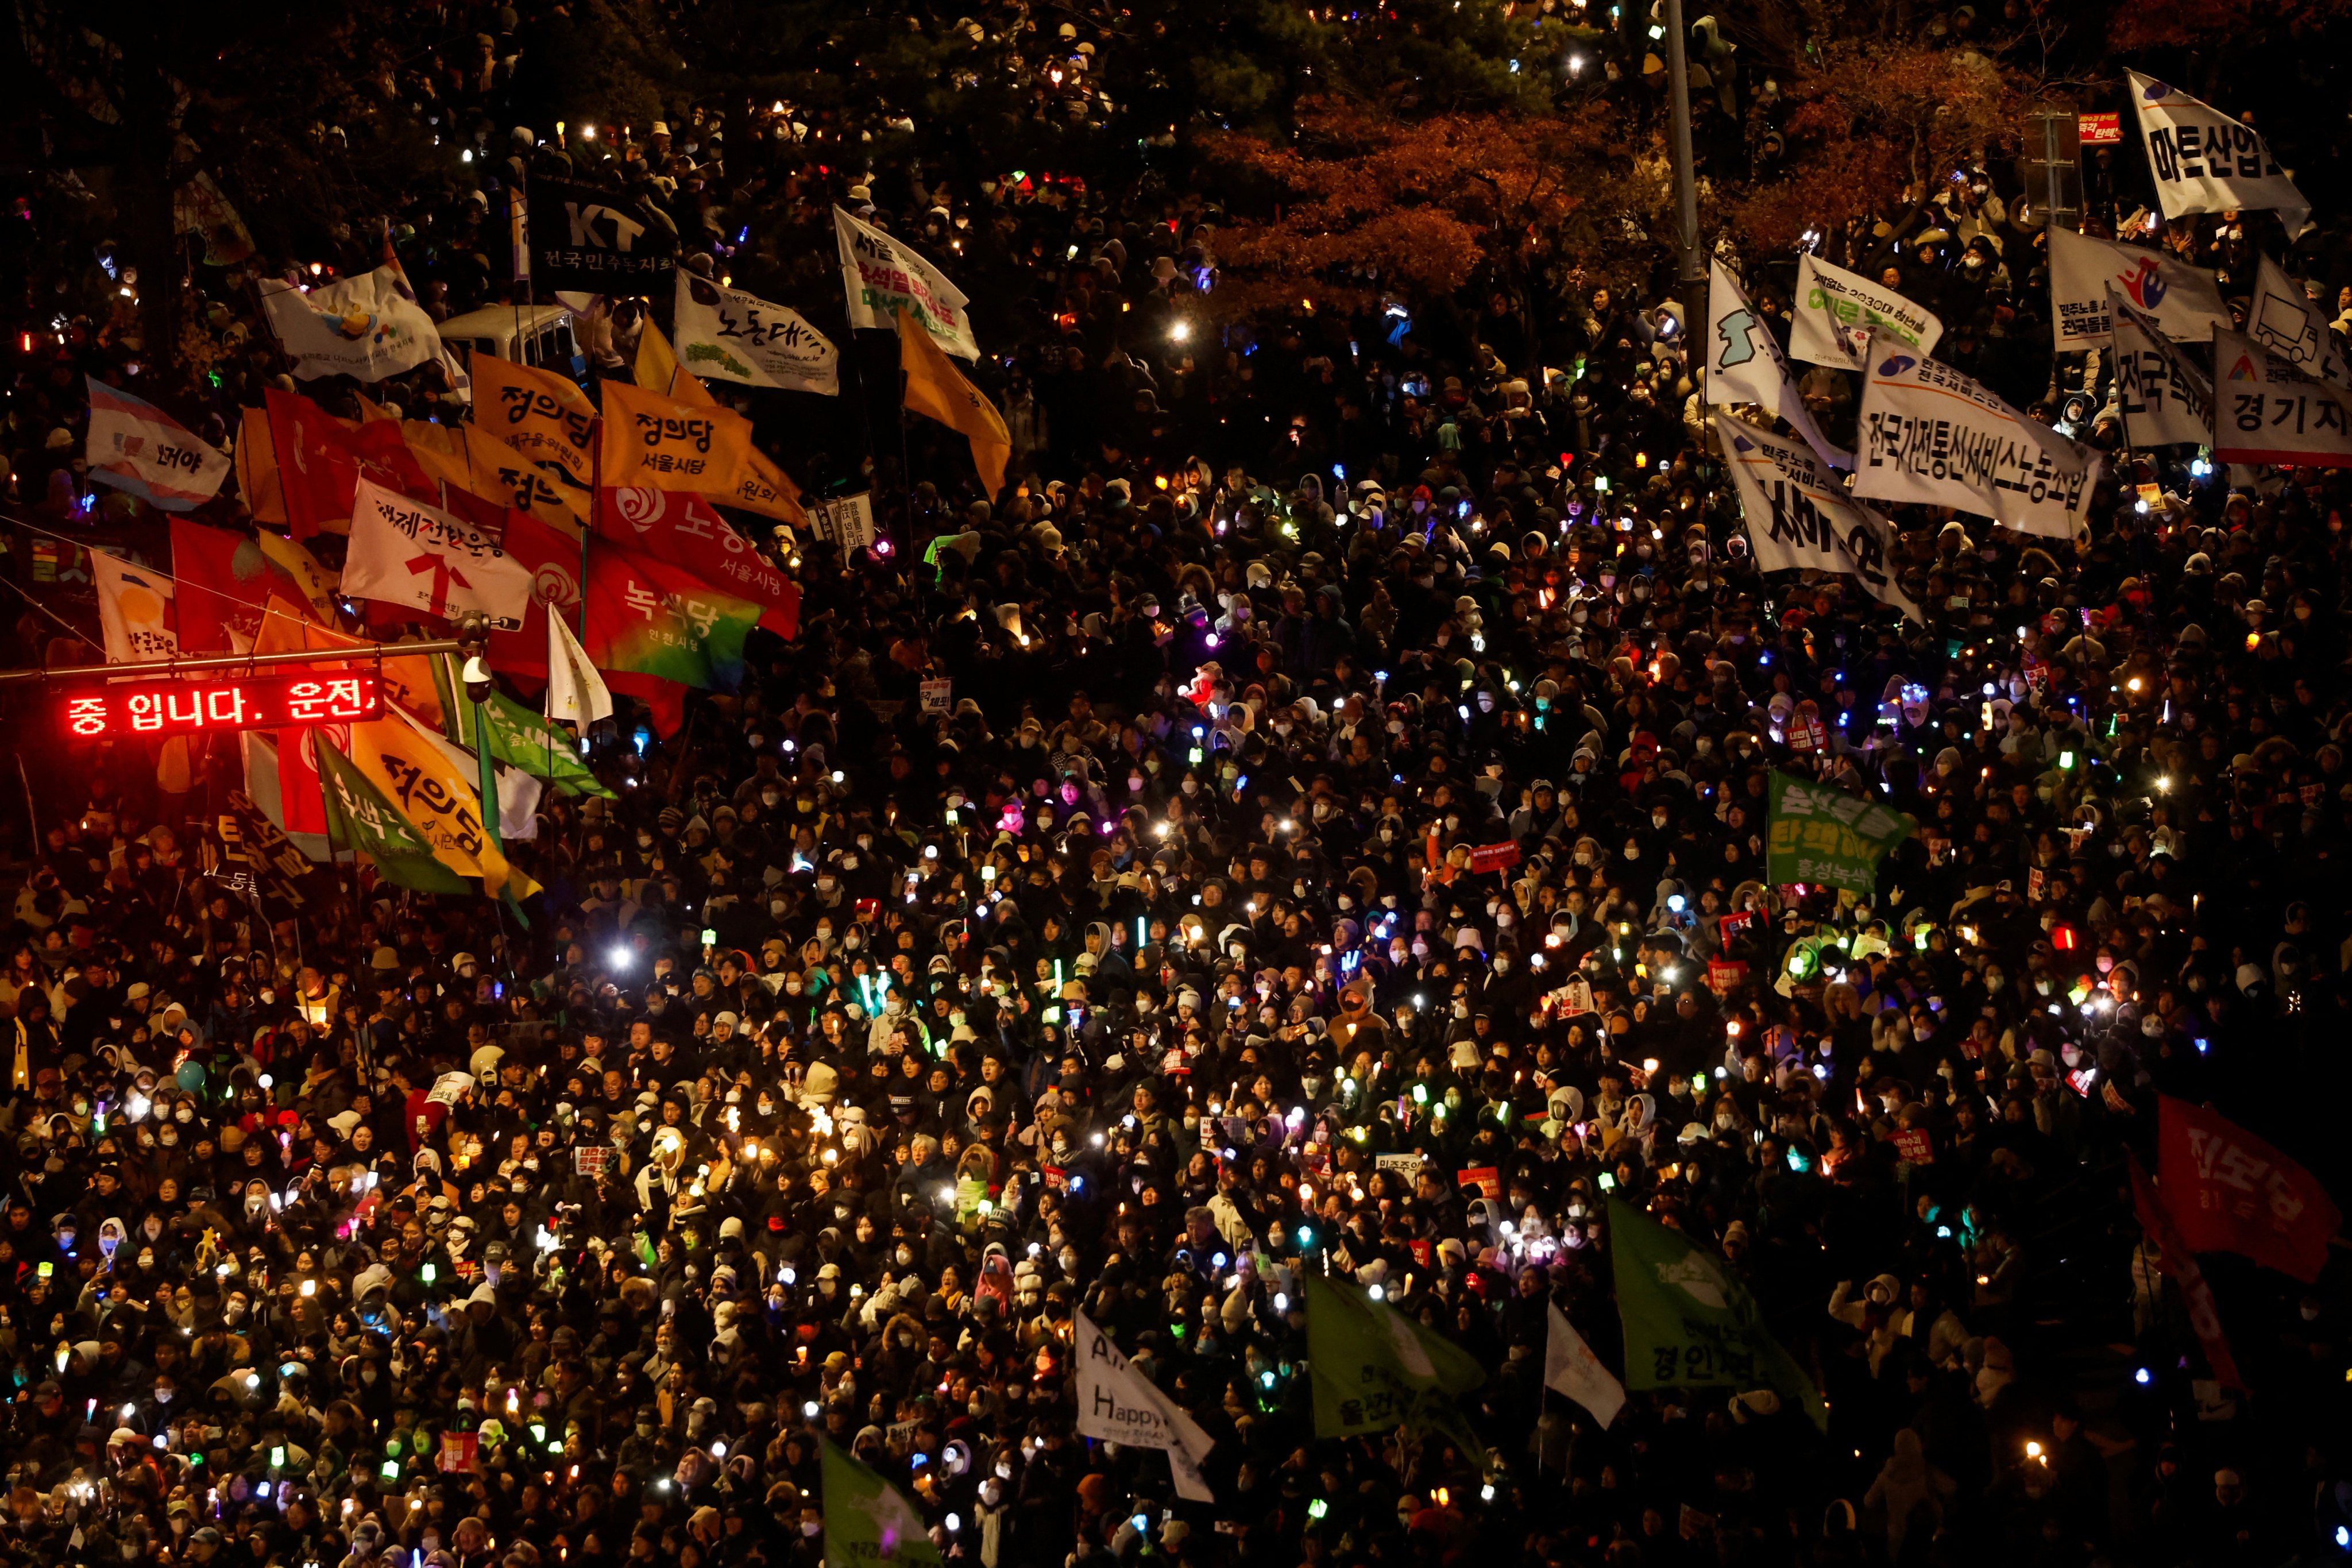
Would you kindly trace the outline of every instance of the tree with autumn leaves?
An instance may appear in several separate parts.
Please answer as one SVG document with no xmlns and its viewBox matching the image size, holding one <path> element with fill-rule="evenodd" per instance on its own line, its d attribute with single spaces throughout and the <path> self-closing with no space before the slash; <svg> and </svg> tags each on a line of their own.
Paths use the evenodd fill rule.
<svg viewBox="0 0 2352 1568">
<path fill-rule="evenodd" d="M 1230 196 L 1232 226 L 1219 243 L 1225 268 L 1209 308 L 1232 320 L 1309 299 L 1350 306 L 1386 299 L 1412 304 L 1472 287 L 1526 297 L 1574 280 L 1654 288 L 1667 278 L 1675 244 L 1661 11 L 1640 0 L 1605 7 L 1600 0 L 1469 0 L 1456 12 L 1401 17 L 1386 5 L 1358 13 L 1367 47 L 1355 58 L 1327 48 L 1309 69 L 1318 87 L 1280 121 L 1261 120 L 1203 139 L 1214 186 Z M 2304 133 L 2308 194 L 2329 180 L 2338 121 L 2289 121 L 2302 109 L 2242 96 L 2263 72 L 2308 74 L 2315 45 L 2352 23 L 2352 0 L 2200 0 L 2158 7 L 2032 0 L 1857 5 L 1832 0 L 1754 0 L 1714 17 L 1690 4 L 1703 243 L 1727 237 L 1749 254 L 1790 251 L 1807 230 L 1877 218 L 1899 224 L 1965 167 L 2012 172 L 2037 110 L 2118 109 L 2124 66 L 2169 73 L 2223 107 L 2254 114 L 2291 148 Z M 1449 25 L 1486 37 L 1502 77 L 1454 74 L 1433 101 L 1430 71 L 1400 73 L 1400 30 L 1426 60 L 1453 58 L 1433 37 Z"/>
</svg>

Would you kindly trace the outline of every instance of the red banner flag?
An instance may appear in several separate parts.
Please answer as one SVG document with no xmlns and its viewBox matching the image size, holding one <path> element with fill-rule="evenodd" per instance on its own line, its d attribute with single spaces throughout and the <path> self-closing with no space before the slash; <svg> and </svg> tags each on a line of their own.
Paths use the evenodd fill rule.
<svg viewBox="0 0 2352 1568">
<path fill-rule="evenodd" d="M 257 539 L 245 533 L 201 525 L 175 517 L 170 521 L 179 650 L 184 654 L 204 651 L 248 651 L 260 626 L 265 606 L 273 593 L 297 605 L 307 601 L 306 588 L 265 553 Z"/>
<path fill-rule="evenodd" d="M 2190 1247 L 2184 1243 L 2161 1194 L 2135 1155 L 2126 1155 L 2137 1215 L 2148 1243 L 2157 1249 L 2158 1268 L 2179 1287 L 2216 1381 L 2227 1387 L 2243 1389 L 2247 1386 L 2238 1373 L 2210 1292 Z"/>
<path fill-rule="evenodd" d="M 788 641 L 797 636 L 801 595 L 797 584 L 756 552 L 751 543 L 727 524 L 704 495 L 639 487 L 605 488 L 593 514 L 596 537 L 683 568 L 718 588 L 761 605 L 761 624 Z"/>
<path fill-rule="evenodd" d="M 2306 1282 L 2316 1280 L 2342 1217 L 2339 1209 L 2307 1171 L 2259 1138 L 2210 1110 L 2171 1097 L 2160 1097 L 2159 1174 L 2179 1237 L 2190 1251 L 2234 1251 Z"/>
<path fill-rule="evenodd" d="M 348 532 L 357 479 L 362 477 L 414 499 L 437 503 L 440 493 L 408 449 L 398 422 L 383 418 L 354 427 L 334 417 L 310 398 L 271 388 L 264 391 L 271 447 L 277 460 L 288 530 L 298 541 L 322 531 Z"/>
</svg>

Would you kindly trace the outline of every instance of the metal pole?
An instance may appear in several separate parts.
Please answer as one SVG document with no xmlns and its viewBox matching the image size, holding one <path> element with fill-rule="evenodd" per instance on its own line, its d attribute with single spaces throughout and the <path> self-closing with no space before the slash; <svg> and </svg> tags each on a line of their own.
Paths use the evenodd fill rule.
<svg viewBox="0 0 2352 1568">
<path fill-rule="evenodd" d="M 345 660 L 365 660 L 461 651 L 463 646 L 454 638 L 399 644 L 358 644 L 341 648 L 290 650 L 283 652 L 62 667 L 0 670 L 0 684 L 96 677 L 120 679 L 150 677 L 159 678 L 220 670 L 250 672 L 260 668 Z"/>
<path fill-rule="evenodd" d="M 1673 152 L 1679 225 L 1679 290 L 1684 307 L 1685 337 L 1705 331 L 1706 267 L 1701 255 L 1696 191 L 1685 32 L 1682 0 L 1664 0 L 1672 118 Z"/>
</svg>

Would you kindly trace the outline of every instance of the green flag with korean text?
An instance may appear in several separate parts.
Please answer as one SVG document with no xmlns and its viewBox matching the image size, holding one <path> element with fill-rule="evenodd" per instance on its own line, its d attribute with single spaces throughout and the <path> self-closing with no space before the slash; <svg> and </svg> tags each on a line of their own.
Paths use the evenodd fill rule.
<svg viewBox="0 0 2352 1568">
<path fill-rule="evenodd" d="M 824 1556 L 829 1568 L 864 1568 L 867 1565 L 898 1563 L 939 1564 L 942 1559 L 921 1518 L 908 1500 L 883 1478 L 829 1442 L 821 1444 Z"/>
<path fill-rule="evenodd" d="M 1441 1431 L 1471 1457 L 1483 1460 L 1484 1450 L 1453 1398 L 1484 1383 L 1486 1374 L 1474 1356 L 1361 1288 L 1309 1273 L 1305 1281 L 1309 1362 L 1317 1436 L 1331 1437 L 1389 1430 L 1402 1425 L 1422 1431 Z"/>
<path fill-rule="evenodd" d="M 568 794 L 618 798 L 580 759 L 577 742 L 567 732 L 527 707 L 493 689 L 487 702 L 489 750 L 495 761 L 547 782 Z M 447 708 L 459 732 L 454 739 L 467 749 L 474 745 L 472 703 L 454 701 Z"/>
<path fill-rule="evenodd" d="M 1818 1428 L 1826 1429 L 1827 1409 L 1809 1377 L 1764 1326 L 1752 1295 L 1712 1251 L 1613 1198 L 1607 1205 L 1608 1232 L 1618 1305 L 1622 1321 L 1627 1388 L 1637 1391 L 1693 1386 L 1719 1386 L 1741 1392 L 1767 1389 L 1800 1406 Z"/>
<path fill-rule="evenodd" d="M 765 607 L 717 587 L 679 567 L 621 546 L 599 543 L 596 566 L 583 585 L 587 615 L 581 642 L 592 663 L 600 670 L 647 674 L 704 689 L 733 690 L 743 674 L 745 641 Z"/>
<path fill-rule="evenodd" d="M 385 881 L 415 891 L 458 894 L 472 893 L 474 886 L 443 863 L 419 829 L 348 758 L 329 742 L 320 730 L 309 731 L 315 748 L 331 845 L 365 854 Z"/>
<path fill-rule="evenodd" d="M 1909 816 L 1834 788 L 1775 770 L 1770 776 L 1767 868 L 1769 883 L 1825 885 L 1867 893 L 1874 888 L 1879 859 L 1910 836 L 1915 825 Z"/>
</svg>

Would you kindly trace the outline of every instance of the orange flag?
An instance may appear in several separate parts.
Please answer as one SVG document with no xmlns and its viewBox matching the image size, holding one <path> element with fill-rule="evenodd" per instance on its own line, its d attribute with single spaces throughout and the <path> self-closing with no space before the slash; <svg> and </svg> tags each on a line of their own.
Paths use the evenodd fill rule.
<svg viewBox="0 0 2352 1568">
<path fill-rule="evenodd" d="M 607 380 L 603 386 L 601 484 L 611 489 L 634 486 L 727 498 L 740 486 L 752 453 L 749 420 L 719 406 L 689 405 L 622 382 Z"/>
<path fill-rule="evenodd" d="M 998 410 L 957 369 L 922 325 L 903 310 L 898 313 L 901 369 L 906 373 L 905 405 L 966 435 L 977 469 L 991 497 L 1002 490 L 1012 449 L 1008 430 Z"/>
</svg>

